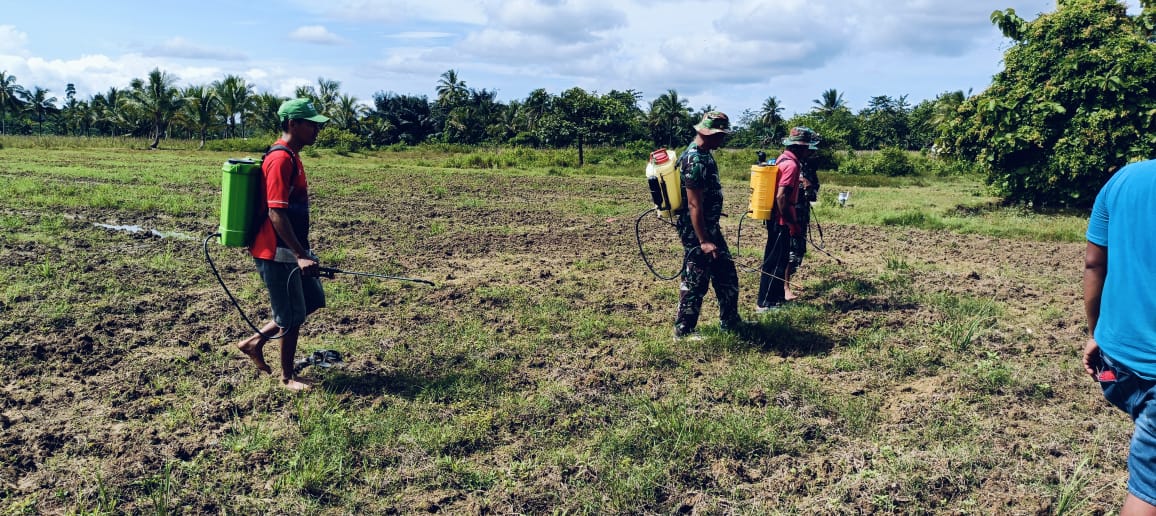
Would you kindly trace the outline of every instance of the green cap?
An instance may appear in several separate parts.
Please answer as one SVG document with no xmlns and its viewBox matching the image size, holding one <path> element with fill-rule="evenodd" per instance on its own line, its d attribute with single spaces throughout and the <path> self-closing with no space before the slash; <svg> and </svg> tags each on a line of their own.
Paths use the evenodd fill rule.
<svg viewBox="0 0 1156 516">
<path fill-rule="evenodd" d="M 783 146 L 805 146 L 812 150 L 817 150 L 821 139 L 811 128 L 799 126 L 791 129 L 788 137 L 784 138 L 782 142 Z"/>
<path fill-rule="evenodd" d="M 726 114 L 716 111 L 711 111 L 704 114 L 702 120 L 694 127 L 701 135 L 712 135 L 718 133 L 729 133 L 730 126 L 729 119 Z"/>
<path fill-rule="evenodd" d="M 319 114 L 312 104 L 311 100 L 304 98 L 298 98 L 285 101 L 278 109 L 278 116 L 281 121 L 300 119 L 307 120 L 318 123 L 325 123 L 329 121 L 329 118 Z"/>
</svg>

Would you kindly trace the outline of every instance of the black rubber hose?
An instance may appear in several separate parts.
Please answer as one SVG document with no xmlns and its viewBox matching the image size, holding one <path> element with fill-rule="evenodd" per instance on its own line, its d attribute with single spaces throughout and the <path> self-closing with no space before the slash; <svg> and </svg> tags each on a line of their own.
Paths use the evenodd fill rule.
<svg viewBox="0 0 1156 516">
<path fill-rule="evenodd" d="M 642 213 L 636 220 L 635 226 L 636 232 L 636 240 L 642 260 L 647 267 L 654 276 L 661 280 L 668 281 L 678 278 L 681 274 L 689 257 L 689 252 L 684 255 L 680 268 L 676 271 L 674 275 L 668 277 L 661 274 L 657 271 L 649 260 L 643 247 L 641 236 L 641 222 L 644 218 L 657 210 L 657 208 L 653 208 Z"/>
<path fill-rule="evenodd" d="M 209 265 L 214 275 L 223 289 L 226 295 L 242 318 L 254 332 L 269 340 L 273 340 L 280 339 L 285 333 L 285 329 L 281 329 L 281 332 L 275 335 L 266 335 L 249 319 L 244 311 L 230 291 L 223 280 L 210 256 L 209 249 L 209 241 L 215 237 L 221 236 L 219 232 L 208 235 L 204 241 L 203 246 L 204 254 L 206 261 Z M 293 278 L 290 272 L 289 279 Z"/>
</svg>

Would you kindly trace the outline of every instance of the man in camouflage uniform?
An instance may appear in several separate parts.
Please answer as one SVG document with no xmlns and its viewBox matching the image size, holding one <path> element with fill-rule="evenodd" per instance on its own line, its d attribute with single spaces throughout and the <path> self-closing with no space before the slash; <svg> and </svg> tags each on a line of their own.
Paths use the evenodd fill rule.
<svg viewBox="0 0 1156 516">
<path fill-rule="evenodd" d="M 704 297 L 712 280 L 720 309 L 720 326 L 725 330 L 735 330 L 741 322 L 738 312 L 738 277 L 719 223 L 723 208 L 722 186 L 717 165 L 710 151 L 720 147 L 729 131 L 729 118 L 721 112 L 707 112 L 695 127 L 697 134 L 678 161 L 683 189 L 685 209 L 680 212 L 678 222 L 679 235 L 687 256 L 680 289 L 680 296 L 674 331 L 675 339 L 697 336 L 696 329 Z"/>
</svg>

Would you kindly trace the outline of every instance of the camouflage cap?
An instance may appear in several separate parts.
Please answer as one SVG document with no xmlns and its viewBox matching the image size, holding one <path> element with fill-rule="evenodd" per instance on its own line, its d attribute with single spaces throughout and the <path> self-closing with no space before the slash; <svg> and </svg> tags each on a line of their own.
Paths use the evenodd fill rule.
<svg viewBox="0 0 1156 516">
<path fill-rule="evenodd" d="M 705 135 L 711 135 L 719 133 L 729 134 L 730 130 L 730 125 L 728 116 L 721 112 L 715 111 L 711 111 L 704 114 L 702 119 L 695 127 L 698 133 Z"/>
<path fill-rule="evenodd" d="M 817 150 L 821 139 L 819 135 L 810 128 L 801 126 L 792 128 L 788 136 L 781 141 L 784 146 L 805 146 L 812 150 Z"/>
</svg>

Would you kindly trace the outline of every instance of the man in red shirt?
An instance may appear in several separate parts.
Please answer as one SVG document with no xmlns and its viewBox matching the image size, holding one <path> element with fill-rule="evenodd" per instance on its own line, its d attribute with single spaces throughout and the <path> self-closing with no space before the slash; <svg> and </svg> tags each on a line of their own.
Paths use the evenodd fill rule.
<svg viewBox="0 0 1156 516">
<path fill-rule="evenodd" d="M 802 172 L 802 161 L 807 160 L 818 147 L 819 137 L 808 127 L 794 127 L 783 141 L 786 148 L 776 161 L 780 175 L 775 194 L 774 211 L 771 218 L 767 223 L 768 239 L 764 251 L 756 313 L 762 313 L 780 306 L 785 300 L 785 278 L 788 273 L 791 237 L 801 234 L 806 228 L 802 226 L 796 208 L 800 193 L 800 180 Z"/>
<path fill-rule="evenodd" d="M 286 147 L 290 150 L 275 148 L 265 156 L 262 166 L 265 182 L 268 216 L 249 249 L 255 261 L 257 269 L 269 292 L 274 318 L 257 333 L 237 343 L 237 347 L 250 358 L 259 370 L 266 373 L 273 372 L 264 360 L 263 347 L 270 338 L 280 335 L 281 382 L 284 387 L 293 390 L 304 390 L 310 386 L 308 381 L 294 374 L 294 360 L 300 328 L 309 314 L 325 305 L 325 298 L 318 274 L 318 259 L 309 246 L 309 206 L 308 185 L 299 150 L 314 143 L 321 127 L 329 118 L 319 114 L 308 99 L 294 99 L 283 102 L 278 111 L 283 136 L 273 145 Z"/>
</svg>

